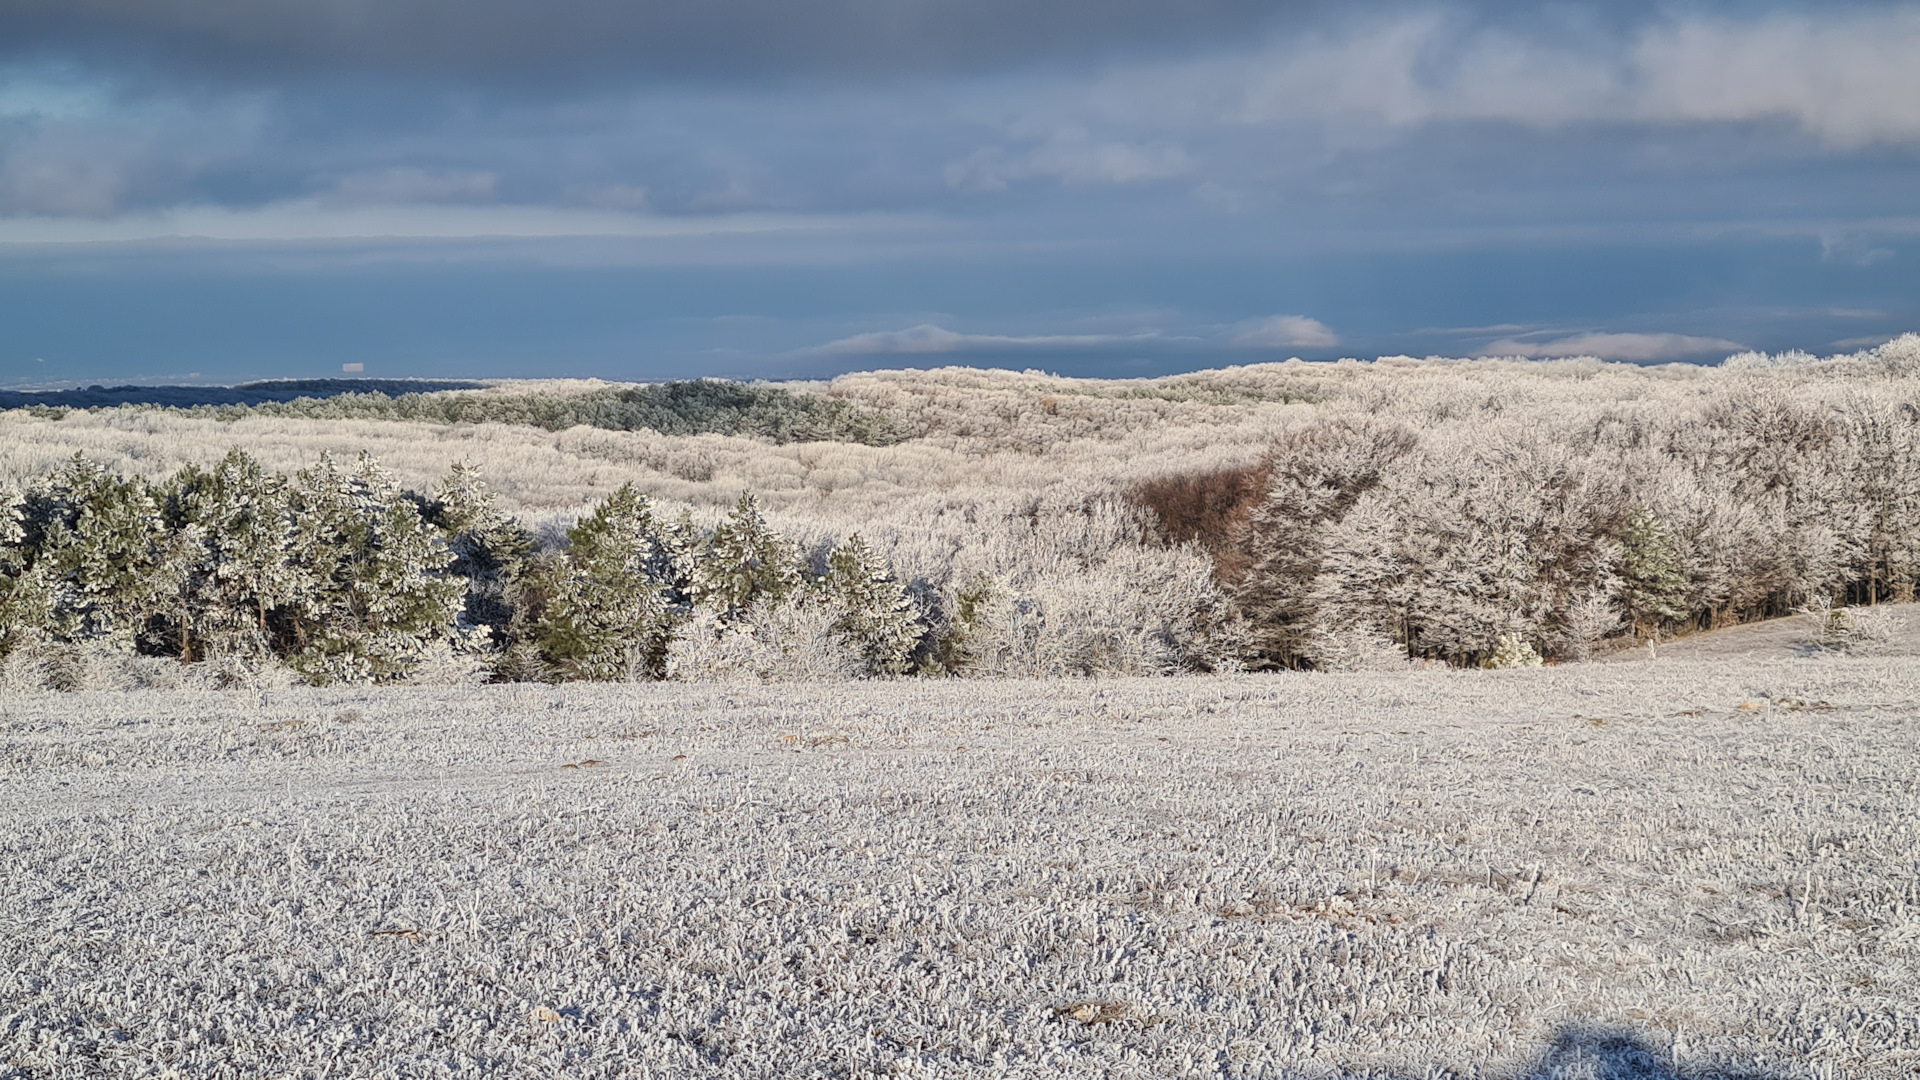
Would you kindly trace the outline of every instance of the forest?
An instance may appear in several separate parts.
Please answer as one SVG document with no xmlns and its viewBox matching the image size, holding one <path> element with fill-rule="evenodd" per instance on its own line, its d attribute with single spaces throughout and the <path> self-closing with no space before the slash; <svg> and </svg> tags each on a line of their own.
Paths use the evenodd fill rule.
<svg viewBox="0 0 1920 1080">
<path fill-rule="evenodd" d="M 1368 363 L 1262 365 L 1153 380 L 1068 380 L 1033 372 L 874 372 L 779 388 L 709 382 L 648 387 L 515 385 L 391 396 L 370 392 L 208 409 L 133 405 L 0 413 L 11 449 L 0 464 L 0 667 L 9 686 L 62 688 L 297 679 L 314 683 L 867 678 L 1208 673 L 1283 668 L 1369 671 L 1424 663 L 1471 667 L 1583 661 L 1606 650 L 1784 614 L 1913 601 L 1920 566 L 1920 335 L 1829 358 L 1748 354 L 1711 368 L 1390 358 Z"/>
</svg>

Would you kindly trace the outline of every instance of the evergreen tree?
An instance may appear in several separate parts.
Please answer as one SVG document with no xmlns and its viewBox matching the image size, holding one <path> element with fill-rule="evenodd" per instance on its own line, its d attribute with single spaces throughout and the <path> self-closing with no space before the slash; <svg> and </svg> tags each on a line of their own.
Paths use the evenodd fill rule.
<svg viewBox="0 0 1920 1080">
<path fill-rule="evenodd" d="M 1642 638 L 1657 640 L 1662 625 L 1687 616 L 1685 604 L 1687 581 L 1665 526 L 1649 507 L 1638 505 L 1632 510 L 1620 539 L 1621 549 L 1620 574 L 1622 581 L 1621 598 L 1637 634 Z"/>
<path fill-rule="evenodd" d="M 463 617 L 468 626 L 485 630 L 490 644 L 497 648 L 507 646 L 519 598 L 519 587 L 534 548 L 533 538 L 524 528 L 498 509 L 493 492 L 487 487 L 477 467 L 457 462 L 440 486 L 437 499 L 426 508 L 430 521 L 444 532 L 453 558 L 447 573 L 465 582 Z"/>
<path fill-rule="evenodd" d="M 914 605 L 903 587 L 857 533 L 833 549 L 828 560 L 828 572 L 820 583 L 821 591 L 838 612 L 832 628 L 858 650 L 868 675 L 896 675 L 902 673 L 924 633 Z"/>
<path fill-rule="evenodd" d="M 44 629 L 52 620 L 51 595 L 38 577 L 32 574 L 33 548 L 29 545 L 25 506 L 20 494 L 0 488 L 0 657 L 4 657 L 22 640 Z"/>
<path fill-rule="evenodd" d="M 36 548 L 27 589 L 46 591 L 47 629 L 55 639 L 70 642 L 105 639 L 122 648 L 133 649 L 148 617 L 167 604 L 171 590 L 157 571 L 169 558 L 168 532 L 151 485 L 139 478 L 121 480 L 77 455 L 39 491 L 30 505 L 28 535 Z"/>
<path fill-rule="evenodd" d="M 189 466 L 172 480 L 169 503 L 179 533 L 197 535 L 201 557 L 188 573 L 178 630 L 182 660 L 288 651 L 291 643 L 285 640 L 287 613 L 311 593 L 315 584 L 308 565 L 294 558 L 297 536 L 286 478 L 266 471 L 257 461 L 236 448 L 209 471 Z"/>
<path fill-rule="evenodd" d="M 917 665 L 921 673 L 933 675 L 961 675 L 977 665 L 996 630 L 994 617 L 1005 604 L 1005 599 L 992 577 L 984 572 L 978 573 L 932 596 L 933 626 L 924 638 Z"/>
<path fill-rule="evenodd" d="M 772 530 L 763 518 L 752 493 L 743 493 L 725 521 L 715 528 L 696 559 L 690 588 L 695 602 L 719 612 L 724 621 L 731 621 L 755 605 L 777 605 L 792 596 L 802 583 L 798 553 L 793 544 Z"/>
<path fill-rule="evenodd" d="M 684 609 L 685 572 L 676 526 L 663 529 L 655 520 L 650 502 L 626 484 L 568 532 L 571 548 L 537 575 L 540 598 L 531 633 L 544 660 L 557 675 L 576 679 L 613 680 L 661 676 L 673 625 Z"/>
<path fill-rule="evenodd" d="M 1512 632 L 1501 634 L 1490 656 L 1483 662 L 1483 666 L 1498 669 L 1536 667 L 1542 666 L 1543 659 L 1533 645 L 1518 634 Z"/>
<path fill-rule="evenodd" d="M 416 504 L 403 496 L 371 456 L 363 453 L 353 471 L 344 471 L 325 455 L 316 467 L 300 473 L 290 495 L 297 528 L 293 557 L 310 572 L 313 587 L 293 604 L 294 666 L 313 681 L 388 681 L 403 677 L 416 667 L 429 646 L 452 633 L 461 603 L 461 582 L 444 573 L 454 559 L 442 537 L 423 518 Z"/>
</svg>

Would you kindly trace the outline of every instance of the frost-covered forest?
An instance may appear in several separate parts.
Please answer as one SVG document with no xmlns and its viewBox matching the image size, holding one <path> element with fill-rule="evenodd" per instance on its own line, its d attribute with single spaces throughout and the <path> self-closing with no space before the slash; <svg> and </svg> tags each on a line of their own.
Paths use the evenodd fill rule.
<svg viewBox="0 0 1920 1080">
<path fill-rule="evenodd" d="M 1422 662 L 1491 667 L 1586 659 L 1597 651 L 1800 610 L 1913 600 L 1920 565 L 1920 335 L 1859 354 L 1734 357 L 1720 367 L 1425 360 L 1260 365 L 1151 380 L 1081 380 L 975 369 L 865 373 L 779 387 L 708 383 L 652 388 L 555 382 L 204 407 L 16 408 L 0 418 L 0 648 L 9 685 L 67 687 L 275 681 L 388 682 L 1149 674 L 1272 668 L 1375 669 Z"/>
</svg>

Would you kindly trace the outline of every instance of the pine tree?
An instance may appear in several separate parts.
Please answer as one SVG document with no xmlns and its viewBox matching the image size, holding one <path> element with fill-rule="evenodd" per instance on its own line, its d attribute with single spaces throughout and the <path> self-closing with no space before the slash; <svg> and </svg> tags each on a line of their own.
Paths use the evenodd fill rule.
<svg viewBox="0 0 1920 1080">
<path fill-rule="evenodd" d="M 1637 633 L 1643 639 L 1656 640 L 1663 624 L 1686 617 L 1687 581 L 1665 526 L 1649 507 L 1640 504 L 1633 509 L 1620 539 L 1621 549 L 1620 575 L 1622 580 L 1621 599 Z"/>
<path fill-rule="evenodd" d="M 51 594 L 32 572 L 34 551 L 28 542 L 26 511 L 22 497 L 13 491 L 0 488 L 0 657 L 4 657 L 24 639 L 44 629 L 52 621 Z"/>
<path fill-rule="evenodd" d="M 985 571 L 977 571 L 970 576 L 940 589 L 922 586 L 916 606 L 926 609 L 929 624 L 925 628 L 911 661 L 917 673 L 934 676 L 959 676 L 978 666 L 989 649 L 998 629 L 996 616 L 1002 615 L 1008 605 L 1003 590 Z"/>
<path fill-rule="evenodd" d="M 544 660 L 561 677 L 606 681 L 661 676 L 673 625 L 683 611 L 684 571 L 676 527 L 662 528 L 655 520 L 650 502 L 629 484 L 623 486 L 568 532 L 571 548 L 536 575 L 539 604 L 530 633 Z"/>
<path fill-rule="evenodd" d="M 696 559 L 691 590 L 694 602 L 719 612 L 724 621 L 733 620 L 755 605 L 776 605 L 792 596 L 802 583 L 798 553 L 793 544 L 772 530 L 763 518 L 752 493 L 743 493 L 725 521 L 715 528 Z"/>
<path fill-rule="evenodd" d="M 430 521 L 444 532 L 453 559 L 447 573 L 466 583 L 462 617 L 468 626 L 485 631 L 489 644 L 496 648 L 506 647 L 519 600 L 518 591 L 534 546 L 531 534 L 498 509 L 493 492 L 487 487 L 477 467 L 457 462 L 440 486 L 437 499 L 427 508 Z"/>
<path fill-rule="evenodd" d="M 47 628 L 55 639 L 70 642 L 102 640 L 131 651 L 149 617 L 166 604 L 169 585 L 155 572 L 168 555 L 167 532 L 152 486 L 140 478 L 121 480 L 77 455 L 40 491 L 29 532 L 37 543 L 28 589 L 45 589 L 49 604 Z"/>
<path fill-rule="evenodd" d="M 270 472 L 237 448 L 209 471 L 189 466 L 170 482 L 170 504 L 178 532 L 197 534 L 202 557 L 190 570 L 179 628 L 182 659 L 205 659 L 215 656 L 256 656 L 275 650 L 287 652 L 291 643 L 283 639 L 287 612 L 311 592 L 315 585 L 309 567 L 294 557 L 297 536 L 286 478 Z"/>
<path fill-rule="evenodd" d="M 1491 654 L 1482 664 L 1486 667 L 1500 669 L 1536 667 L 1542 666 L 1543 659 L 1533 645 L 1517 633 L 1508 632 L 1500 635 Z"/>
<path fill-rule="evenodd" d="M 363 453 L 353 471 L 343 471 L 328 457 L 299 475 L 290 500 L 298 527 L 293 555 L 311 574 L 313 588 L 294 603 L 295 652 L 289 660 L 312 681 L 389 681 L 404 677 L 419 664 L 428 647 L 452 633 L 461 602 L 461 582 L 444 573 L 454 559 L 442 537 L 425 522 L 416 504 L 402 494 L 371 456 Z"/>
<path fill-rule="evenodd" d="M 833 549 L 828 560 L 828 571 L 819 586 L 827 601 L 838 611 L 832 628 L 858 649 L 868 675 L 896 675 L 902 673 L 924 633 L 914 605 L 904 588 L 857 533 Z"/>
</svg>

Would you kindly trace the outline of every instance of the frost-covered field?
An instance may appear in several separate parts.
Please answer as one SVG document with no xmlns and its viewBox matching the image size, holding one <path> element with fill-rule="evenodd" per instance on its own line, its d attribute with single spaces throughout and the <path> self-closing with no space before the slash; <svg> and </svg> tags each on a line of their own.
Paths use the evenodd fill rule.
<svg viewBox="0 0 1920 1080">
<path fill-rule="evenodd" d="M 741 687 L 655 685 L 53 695 L 0 699 L 0 1076 L 1312 1076 L 1347 1075 L 1913 1077 L 1920 1055 L 1920 659 L 1712 661 L 1528 669 L 1052 683 L 942 682 Z"/>
</svg>

